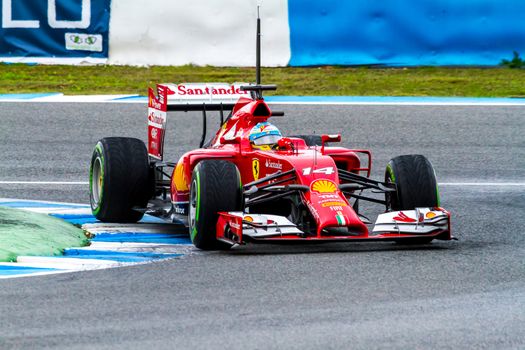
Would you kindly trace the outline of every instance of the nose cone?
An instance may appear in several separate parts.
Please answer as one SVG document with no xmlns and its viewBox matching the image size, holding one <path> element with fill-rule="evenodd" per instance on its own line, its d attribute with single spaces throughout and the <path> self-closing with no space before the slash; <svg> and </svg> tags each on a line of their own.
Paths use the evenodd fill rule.
<svg viewBox="0 0 525 350">
<path fill-rule="evenodd" d="M 317 235 L 320 236 L 325 228 L 347 228 L 347 234 L 358 235 L 364 235 L 368 234 L 368 228 L 359 218 L 342 193 L 335 182 L 329 179 L 318 179 L 311 182 L 310 187 L 310 191 L 306 193 L 307 204 L 311 212 L 317 223 Z M 339 232 L 346 232 L 343 230 L 333 230 Z"/>
</svg>

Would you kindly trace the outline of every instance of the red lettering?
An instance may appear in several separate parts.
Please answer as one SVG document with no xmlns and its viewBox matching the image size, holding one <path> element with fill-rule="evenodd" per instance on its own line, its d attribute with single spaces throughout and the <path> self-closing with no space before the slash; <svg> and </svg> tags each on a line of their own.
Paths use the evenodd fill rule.
<svg viewBox="0 0 525 350">
<path fill-rule="evenodd" d="M 184 85 L 179 85 L 177 86 L 178 92 L 181 95 L 185 95 L 187 94 L 186 89 Z"/>
</svg>

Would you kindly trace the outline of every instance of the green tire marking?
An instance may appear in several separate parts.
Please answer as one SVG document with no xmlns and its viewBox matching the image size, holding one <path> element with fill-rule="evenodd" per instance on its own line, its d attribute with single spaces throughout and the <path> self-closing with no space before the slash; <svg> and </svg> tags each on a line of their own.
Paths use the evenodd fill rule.
<svg viewBox="0 0 525 350">
<path fill-rule="evenodd" d="M 392 168 L 390 164 L 387 164 L 387 172 L 392 182 L 395 183 L 395 176 Z"/>
<path fill-rule="evenodd" d="M 192 231 L 191 232 L 191 239 L 193 243 L 195 237 L 197 233 L 197 230 L 195 226 L 194 226 Z"/>
<path fill-rule="evenodd" d="M 192 230 L 190 234 L 192 242 L 194 241 L 195 237 L 197 234 L 197 230 L 196 226 L 198 221 L 200 210 L 200 177 L 198 169 L 196 172 L 196 187 L 197 197 L 195 219 L 195 223 Z"/>
<path fill-rule="evenodd" d="M 197 180 L 197 198 L 196 209 L 196 213 L 195 222 L 198 222 L 200 210 L 200 176 L 198 170 L 196 174 Z"/>
</svg>

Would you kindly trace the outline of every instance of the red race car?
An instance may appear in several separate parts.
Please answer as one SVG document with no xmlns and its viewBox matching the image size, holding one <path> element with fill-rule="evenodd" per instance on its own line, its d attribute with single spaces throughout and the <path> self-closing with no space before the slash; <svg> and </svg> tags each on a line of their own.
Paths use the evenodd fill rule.
<svg viewBox="0 0 525 350">
<path fill-rule="evenodd" d="M 387 240 L 411 243 L 428 243 L 434 239 L 451 240 L 450 213 L 440 207 L 437 183 L 431 163 L 422 155 L 406 155 L 393 158 L 387 163 L 384 182 L 371 179 L 371 151 L 332 146 L 341 139 L 340 135 L 302 135 L 283 137 L 275 126 L 268 122 L 270 117 L 283 116 L 282 112 L 272 112 L 262 96 L 264 90 L 273 90 L 276 86 L 260 84 L 259 39 L 257 49 L 257 76 L 255 85 L 227 84 L 158 84 L 156 94 L 150 87 L 148 117 L 148 147 L 139 139 L 117 137 L 105 138 L 97 143 L 91 160 L 90 177 L 90 195 L 92 211 L 97 219 L 107 222 L 137 222 L 146 213 L 160 217 L 169 222 L 181 221 L 188 226 L 192 242 L 201 250 L 227 249 L 237 244 L 254 243 L 353 241 L 372 241 Z M 200 147 L 183 155 L 177 163 L 164 162 L 163 150 L 167 113 L 173 111 L 203 111 L 203 130 Z M 207 112 L 216 111 L 221 120 L 221 126 L 212 139 L 205 143 Z M 373 223 L 362 214 L 358 207 L 361 200 L 377 203 L 384 208 Z M 384 198 L 367 195 L 365 191 L 384 193 Z"/>
</svg>

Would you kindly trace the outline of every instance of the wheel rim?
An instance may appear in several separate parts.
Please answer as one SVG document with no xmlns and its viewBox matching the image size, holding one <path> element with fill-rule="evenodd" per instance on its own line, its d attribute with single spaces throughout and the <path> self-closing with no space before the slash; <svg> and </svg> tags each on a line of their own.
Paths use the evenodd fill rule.
<svg viewBox="0 0 525 350">
<path fill-rule="evenodd" d="M 102 195 L 103 179 L 102 164 L 101 159 L 97 157 L 93 164 L 91 190 L 92 197 L 94 206 L 98 206 L 99 202 Z"/>
</svg>

